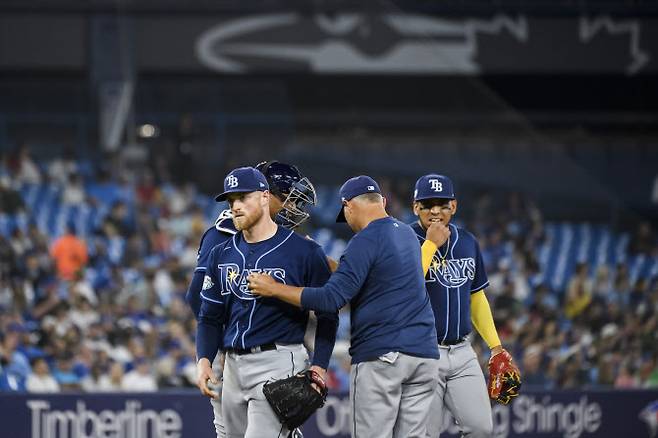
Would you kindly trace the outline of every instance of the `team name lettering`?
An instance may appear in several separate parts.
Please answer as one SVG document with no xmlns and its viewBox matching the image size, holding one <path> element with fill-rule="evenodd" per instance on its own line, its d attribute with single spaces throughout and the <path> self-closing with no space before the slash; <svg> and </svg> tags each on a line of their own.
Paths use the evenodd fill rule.
<svg viewBox="0 0 658 438">
<path fill-rule="evenodd" d="M 429 270 L 429 277 L 427 282 L 438 282 L 445 287 L 454 288 L 459 288 L 467 282 L 473 280 L 475 275 L 475 260 L 472 258 L 466 258 L 446 260 L 445 266 L 435 254 Z"/>
<path fill-rule="evenodd" d="M 223 295 L 233 294 L 241 299 L 249 300 L 258 299 L 259 297 L 254 296 L 248 288 L 247 279 L 251 273 L 264 273 L 269 275 L 278 281 L 285 284 L 286 272 L 284 268 L 265 268 L 247 269 L 241 270 L 237 264 L 229 263 L 231 264 L 221 264 L 217 265 L 220 288 L 220 293 Z"/>
</svg>

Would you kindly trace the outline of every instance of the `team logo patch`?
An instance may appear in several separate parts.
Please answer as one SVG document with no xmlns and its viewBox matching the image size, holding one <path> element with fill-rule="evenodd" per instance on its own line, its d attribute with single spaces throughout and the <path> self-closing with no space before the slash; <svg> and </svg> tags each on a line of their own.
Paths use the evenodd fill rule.
<svg viewBox="0 0 658 438">
<path fill-rule="evenodd" d="M 436 192 L 442 192 L 443 190 L 442 182 L 437 179 L 429 179 L 430 186 L 431 190 L 433 190 Z"/>
<path fill-rule="evenodd" d="M 229 175 L 226 179 L 226 183 L 227 187 L 232 188 L 234 188 L 238 186 L 238 179 L 237 177 L 233 175 Z"/>
<path fill-rule="evenodd" d="M 210 276 L 206 275 L 205 277 L 204 275 L 204 280 L 202 288 L 203 291 L 210 289 L 214 286 L 214 284 Z"/>
</svg>

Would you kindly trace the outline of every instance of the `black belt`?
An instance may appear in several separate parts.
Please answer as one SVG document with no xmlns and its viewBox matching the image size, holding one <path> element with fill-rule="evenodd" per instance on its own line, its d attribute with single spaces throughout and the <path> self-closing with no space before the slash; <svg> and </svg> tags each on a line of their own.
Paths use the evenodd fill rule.
<svg viewBox="0 0 658 438">
<path fill-rule="evenodd" d="M 246 349 L 230 349 L 229 352 L 239 355 L 242 355 L 256 353 L 266 351 L 276 350 L 277 348 L 276 343 L 267 343 L 269 344 L 264 344 Z"/>
<path fill-rule="evenodd" d="M 463 337 L 458 339 L 452 340 L 445 340 L 439 343 L 440 346 L 452 346 L 457 345 L 465 341 L 467 337 Z"/>
</svg>

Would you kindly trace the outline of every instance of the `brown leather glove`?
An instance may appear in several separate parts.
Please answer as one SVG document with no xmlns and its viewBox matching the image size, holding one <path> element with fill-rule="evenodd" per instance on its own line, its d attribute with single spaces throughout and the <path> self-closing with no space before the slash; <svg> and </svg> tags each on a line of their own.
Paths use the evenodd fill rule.
<svg viewBox="0 0 658 438">
<path fill-rule="evenodd" d="M 521 385 L 521 378 L 519 369 L 514 363 L 512 357 L 504 348 L 501 352 L 491 357 L 488 363 L 489 371 L 489 380 L 488 391 L 490 398 L 502 404 L 508 404 L 513 397 L 518 397 Z"/>
</svg>

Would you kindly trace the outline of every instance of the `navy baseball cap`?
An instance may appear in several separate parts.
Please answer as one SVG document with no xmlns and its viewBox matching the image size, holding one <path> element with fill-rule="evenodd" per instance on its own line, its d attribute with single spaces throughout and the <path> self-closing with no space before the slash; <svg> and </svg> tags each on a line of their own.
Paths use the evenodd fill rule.
<svg viewBox="0 0 658 438">
<path fill-rule="evenodd" d="M 252 167 L 241 167 L 231 171 L 224 180 L 224 192 L 215 197 L 215 201 L 220 202 L 226 200 L 228 194 L 240 192 L 245 193 L 257 191 L 264 191 L 269 190 L 269 185 L 265 176 L 258 170 Z"/>
<path fill-rule="evenodd" d="M 450 199 L 455 199 L 454 187 L 452 181 L 447 176 L 436 174 L 428 174 L 419 178 L 416 183 L 414 193 L 414 201 L 437 198 Z"/>
<path fill-rule="evenodd" d="M 341 208 L 336 218 L 336 222 L 346 222 L 342 202 L 350 200 L 357 196 L 367 193 L 376 193 L 381 194 L 381 191 L 376 181 L 370 177 L 365 175 L 361 175 L 349 179 L 344 183 L 340 189 L 339 193 L 341 201 Z"/>
</svg>

